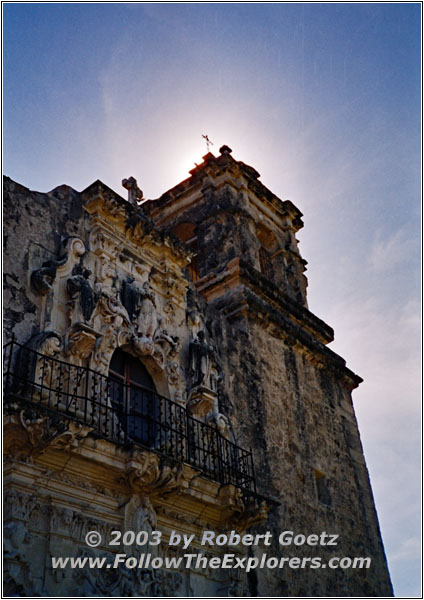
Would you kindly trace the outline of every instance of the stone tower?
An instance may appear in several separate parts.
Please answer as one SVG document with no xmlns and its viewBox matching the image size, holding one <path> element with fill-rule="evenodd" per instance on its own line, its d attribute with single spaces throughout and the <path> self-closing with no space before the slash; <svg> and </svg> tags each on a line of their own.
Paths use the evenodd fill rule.
<svg viewBox="0 0 424 600">
<path fill-rule="evenodd" d="M 23 596 L 313 596 L 391 596 L 392 590 L 351 397 L 361 379 L 346 367 L 345 361 L 326 346 L 334 338 L 332 329 L 307 309 L 305 262 L 298 251 L 296 233 L 303 225 L 300 211 L 289 201 L 281 201 L 260 182 L 257 171 L 232 157 L 230 147 L 223 145 L 217 158 L 209 152 L 185 180 L 156 200 L 146 201 L 132 176 L 122 181 L 129 198 L 125 199 L 98 180 L 80 193 L 65 185 L 46 193 L 33 192 L 5 177 L 4 185 L 5 359 L 5 593 Z M 73 569 L 53 565 L 52 556 L 101 559 L 110 567 Z M 131 539 L 118 548 L 109 542 L 126 531 L 145 532 L 147 547 Z M 138 568 L 119 562 L 112 568 L 120 551 L 137 561 Z M 87 547 L 87 535 L 94 530 L 101 534 L 99 545 Z M 187 548 L 171 544 L 175 532 L 188 537 Z M 202 543 L 205 530 L 224 543 Z M 233 545 L 229 538 L 247 533 L 246 543 Z M 186 564 L 186 552 L 197 558 Z M 230 566 L 220 566 L 229 554 Z"/>
<path fill-rule="evenodd" d="M 392 590 L 370 484 L 350 393 L 363 380 L 346 367 L 345 361 L 326 346 L 333 338 L 333 330 L 307 309 L 305 261 L 300 255 L 295 234 L 303 225 L 301 212 L 289 201 L 282 201 L 261 183 L 256 170 L 231 156 L 231 148 L 223 146 L 218 157 L 208 153 L 201 164 L 190 172 L 191 177 L 143 207 L 158 228 L 172 232 L 195 252 L 190 271 L 197 290 L 205 300 L 209 327 L 218 349 L 222 374 L 221 409 L 231 416 L 238 443 L 254 449 L 259 490 L 266 490 L 282 504 L 273 507 L 263 531 L 271 527 L 274 543 L 282 530 L 302 534 L 329 532 L 339 535 L 336 546 L 273 546 L 271 554 L 279 556 L 371 557 L 370 569 L 322 570 L 285 569 L 281 570 L 259 569 L 248 575 L 250 595 L 326 596 L 392 595 Z"/>
</svg>

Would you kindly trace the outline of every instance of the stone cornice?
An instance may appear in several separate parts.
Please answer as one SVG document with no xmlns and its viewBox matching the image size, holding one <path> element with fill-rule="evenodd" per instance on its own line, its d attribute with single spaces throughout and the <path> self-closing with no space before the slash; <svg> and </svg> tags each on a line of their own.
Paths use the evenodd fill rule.
<svg viewBox="0 0 424 600">
<path fill-rule="evenodd" d="M 175 212 L 179 211 L 182 200 L 189 196 L 201 201 L 203 193 L 209 188 L 218 189 L 225 185 L 229 185 L 238 191 L 244 191 L 245 195 L 255 197 L 259 203 L 264 206 L 264 210 L 282 220 L 289 217 L 292 229 L 296 231 L 303 227 L 301 211 L 289 200 L 283 201 L 274 194 L 258 179 L 260 175 L 256 170 L 240 161 L 236 161 L 228 154 L 215 157 L 210 153 L 203 157 L 205 161 L 189 172 L 191 176 L 173 188 L 164 193 L 159 199 L 150 201 L 144 204 L 144 211 L 160 223 L 167 221 L 160 218 L 162 213 L 170 204 L 175 205 Z"/>
<path fill-rule="evenodd" d="M 333 329 L 303 306 L 286 295 L 274 284 L 267 279 L 257 270 L 253 268 L 246 262 L 240 259 L 234 259 L 227 264 L 226 269 L 218 273 L 211 273 L 196 282 L 196 288 L 210 301 L 214 301 L 228 291 L 241 283 L 246 284 L 249 288 L 254 289 L 258 297 L 264 298 L 269 305 L 287 316 L 294 322 L 323 344 L 327 344 L 334 340 L 334 333 Z"/>
<path fill-rule="evenodd" d="M 230 320 L 244 315 L 250 319 L 259 322 L 274 335 L 283 337 L 305 355 L 312 362 L 321 368 L 329 368 L 342 378 L 348 388 L 353 389 L 361 383 L 362 379 L 346 367 L 345 360 L 324 345 L 333 340 L 333 330 L 321 320 L 304 307 L 282 294 L 277 287 L 265 280 L 261 274 L 239 259 L 233 259 L 225 270 L 217 274 L 210 274 L 197 282 L 196 287 L 207 299 L 212 306 L 220 311 Z"/>
<path fill-rule="evenodd" d="M 185 244 L 181 243 L 173 234 L 158 230 L 151 219 L 147 216 L 141 207 L 134 206 L 105 185 L 98 179 L 81 193 L 84 203 L 85 210 L 92 215 L 103 220 L 104 224 L 108 225 L 111 231 L 115 231 L 118 227 L 124 235 L 137 245 L 146 241 L 171 250 L 184 264 L 188 264 L 190 253 Z"/>
</svg>

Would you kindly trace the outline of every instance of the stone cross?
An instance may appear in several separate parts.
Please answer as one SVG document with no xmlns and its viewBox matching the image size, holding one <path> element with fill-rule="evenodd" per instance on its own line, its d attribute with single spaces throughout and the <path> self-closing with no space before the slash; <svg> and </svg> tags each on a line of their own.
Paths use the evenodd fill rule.
<svg viewBox="0 0 424 600">
<path fill-rule="evenodd" d="M 122 186 L 128 190 L 128 202 L 133 205 L 136 205 L 144 199 L 142 190 L 137 186 L 137 181 L 134 177 L 130 177 L 127 179 L 122 179 Z"/>
</svg>

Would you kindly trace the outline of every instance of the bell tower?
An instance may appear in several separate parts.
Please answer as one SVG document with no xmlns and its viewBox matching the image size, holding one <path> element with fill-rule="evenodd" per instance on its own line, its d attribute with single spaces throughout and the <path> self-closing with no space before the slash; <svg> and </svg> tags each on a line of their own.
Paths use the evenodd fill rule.
<svg viewBox="0 0 424 600">
<path fill-rule="evenodd" d="M 196 281 L 201 280 L 198 289 L 208 298 L 216 298 L 234 286 L 234 268 L 240 263 L 243 269 L 303 306 L 307 306 L 306 293 L 307 281 L 304 274 L 306 263 L 301 257 L 297 246 L 296 233 L 303 225 L 301 212 L 288 200 L 282 202 L 259 181 L 259 173 L 251 167 L 233 158 L 231 149 L 225 145 L 220 148 L 220 155 L 218 159 L 210 152 L 203 157 L 203 163 L 190 171 L 191 177 L 163 195 L 156 201 L 144 203 L 143 207 L 159 227 L 169 230 L 189 245 L 193 252 L 192 270 Z"/>
<path fill-rule="evenodd" d="M 254 527 L 272 533 L 272 546 L 268 548 L 252 547 L 251 554 L 260 557 L 264 552 L 277 557 L 320 558 L 326 566 L 332 557 L 366 557 L 370 559 L 369 568 L 309 568 L 301 568 L 257 569 L 247 577 L 251 596 L 389 596 L 393 594 L 368 475 L 351 397 L 352 390 L 363 380 L 346 367 L 345 360 L 326 346 L 333 340 L 333 329 L 307 309 L 306 263 L 299 252 L 295 233 L 303 226 L 301 213 L 290 200 L 282 201 L 259 181 L 259 174 L 254 168 L 234 159 L 229 146 L 222 146 L 218 157 L 208 152 L 185 180 L 155 200 L 143 203 L 142 209 L 154 222 L 157 228 L 173 234 L 189 247 L 193 255 L 186 274 L 193 297 L 203 298 L 208 334 L 218 351 L 222 377 L 219 400 L 230 416 L 239 444 L 253 448 L 259 490 L 266 490 L 275 500 L 266 523 Z M 281 545 L 278 540 L 284 530 L 307 536 L 324 532 L 338 536 L 336 546 L 298 547 Z"/>
</svg>

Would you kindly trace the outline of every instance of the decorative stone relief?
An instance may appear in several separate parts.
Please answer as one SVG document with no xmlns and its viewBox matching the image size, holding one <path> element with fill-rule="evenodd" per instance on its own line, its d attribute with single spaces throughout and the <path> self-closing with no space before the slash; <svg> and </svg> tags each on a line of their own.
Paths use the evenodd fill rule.
<svg viewBox="0 0 424 600">
<path fill-rule="evenodd" d="M 96 270 L 96 284 L 95 288 L 96 294 L 113 295 L 113 282 L 115 275 L 115 269 L 112 261 L 112 257 L 102 250 L 97 253 Z"/>
<path fill-rule="evenodd" d="M 140 494 L 148 495 L 154 492 L 168 492 L 174 490 L 179 486 L 182 473 L 182 466 L 178 464 L 171 466 L 156 454 L 152 452 L 145 451 L 134 453 L 133 457 L 127 462 L 125 477 L 125 482 L 131 489 Z"/>
<path fill-rule="evenodd" d="M 124 324 L 128 326 L 130 322 L 128 314 L 118 297 L 102 292 L 99 295 L 93 317 L 93 328 L 102 334 L 96 341 L 90 365 L 92 369 L 104 374 L 107 374 L 111 356 L 116 348 L 118 343 L 117 336 L 119 328 Z"/>
<path fill-rule="evenodd" d="M 50 260 L 43 263 L 42 267 L 33 271 L 30 279 L 33 290 L 40 295 L 45 295 L 52 291 L 53 285 L 56 275 L 57 268 L 66 263 L 68 257 L 65 255 L 62 259 L 56 260 Z"/>
<path fill-rule="evenodd" d="M 21 521 L 9 522 L 4 528 L 3 553 L 4 560 L 3 581 L 4 589 L 8 596 L 28 596 L 41 595 L 40 582 L 35 579 L 31 570 L 28 552 L 31 542 L 31 537 L 25 525 Z"/>
<path fill-rule="evenodd" d="M 144 568 L 128 569 L 121 563 L 117 569 L 77 569 L 73 571 L 72 577 L 77 587 L 79 596 L 126 597 L 167 597 L 177 595 L 183 581 L 182 575 L 177 572 L 173 572 L 162 569 Z M 84 549 L 79 550 L 78 557 L 104 557 L 108 563 L 113 563 L 115 555 L 108 553 L 95 554 L 92 550 Z"/>
<path fill-rule="evenodd" d="M 64 347 L 66 356 L 72 356 L 75 364 L 83 365 L 82 364 L 84 360 L 90 357 L 97 339 L 99 338 L 101 334 L 83 323 L 78 322 L 67 330 L 65 337 L 65 342 Z"/>
<path fill-rule="evenodd" d="M 44 295 L 52 291 L 54 281 L 55 281 L 58 269 L 62 271 L 71 271 L 77 259 L 84 254 L 85 250 L 84 243 L 79 238 L 71 237 L 65 240 L 63 244 L 62 257 L 57 260 L 46 261 L 41 268 L 33 271 L 31 275 L 31 284 L 34 290 L 39 294 Z"/>
<path fill-rule="evenodd" d="M 27 433 L 28 438 L 31 448 L 30 454 L 34 456 L 43 452 L 49 447 L 54 447 L 63 451 L 68 450 L 72 447 L 77 447 L 82 440 L 93 430 L 90 427 L 78 424 L 73 421 L 63 421 L 63 418 L 58 415 L 41 415 L 34 410 L 26 409 L 21 411 L 20 418 L 23 427 Z"/>
<path fill-rule="evenodd" d="M 199 331 L 204 329 L 204 324 L 202 319 L 200 315 L 197 311 L 193 310 L 193 311 L 189 312 L 187 316 L 187 322 L 191 332 L 192 339 L 196 339 L 197 335 L 198 335 Z"/>
<path fill-rule="evenodd" d="M 121 294 L 121 301 L 127 311 L 130 321 L 133 322 L 136 318 L 140 300 L 140 289 L 135 281 L 135 277 L 129 277 L 122 283 Z"/>
<path fill-rule="evenodd" d="M 217 413 L 213 414 L 213 419 L 215 423 L 220 434 L 226 439 L 234 443 L 235 443 L 235 437 L 233 433 L 230 421 L 228 417 L 222 413 Z"/>
<path fill-rule="evenodd" d="M 4 501 L 5 519 L 13 518 L 25 521 L 29 519 L 32 512 L 35 508 L 39 506 L 39 500 L 35 494 L 28 494 L 14 488 L 11 488 L 5 492 Z"/>
<path fill-rule="evenodd" d="M 150 541 L 152 531 L 157 530 L 157 520 L 156 513 L 148 497 L 137 494 L 133 494 L 125 506 L 123 531 L 143 531 L 147 532 Z M 128 555 L 136 556 L 141 552 L 151 554 L 156 557 L 158 548 L 156 545 L 150 545 L 148 542 L 141 547 L 135 543 L 131 546 L 125 548 Z"/>
<path fill-rule="evenodd" d="M 232 486 L 228 486 L 222 489 L 221 495 L 226 498 L 231 506 L 233 513 L 229 518 L 225 528 L 230 529 L 232 528 L 241 532 L 246 530 L 255 524 L 261 522 L 266 521 L 268 516 L 269 507 L 265 500 L 261 500 L 252 496 L 246 496 L 242 497 L 242 493 L 239 489 L 235 490 L 235 496 L 233 490 L 231 490 Z"/>
<path fill-rule="evenodd" d="M 213 349 L 206 340 L 204 331 L 202 329 L 190 344 L 189 355 L 189 361 L 190 365 L 189 370 L 192 387 L 203 386 L 211 389 L 210 382 L 210 378 L 211 370 L 214 358 L 214 353 Z"/>
</svg>

